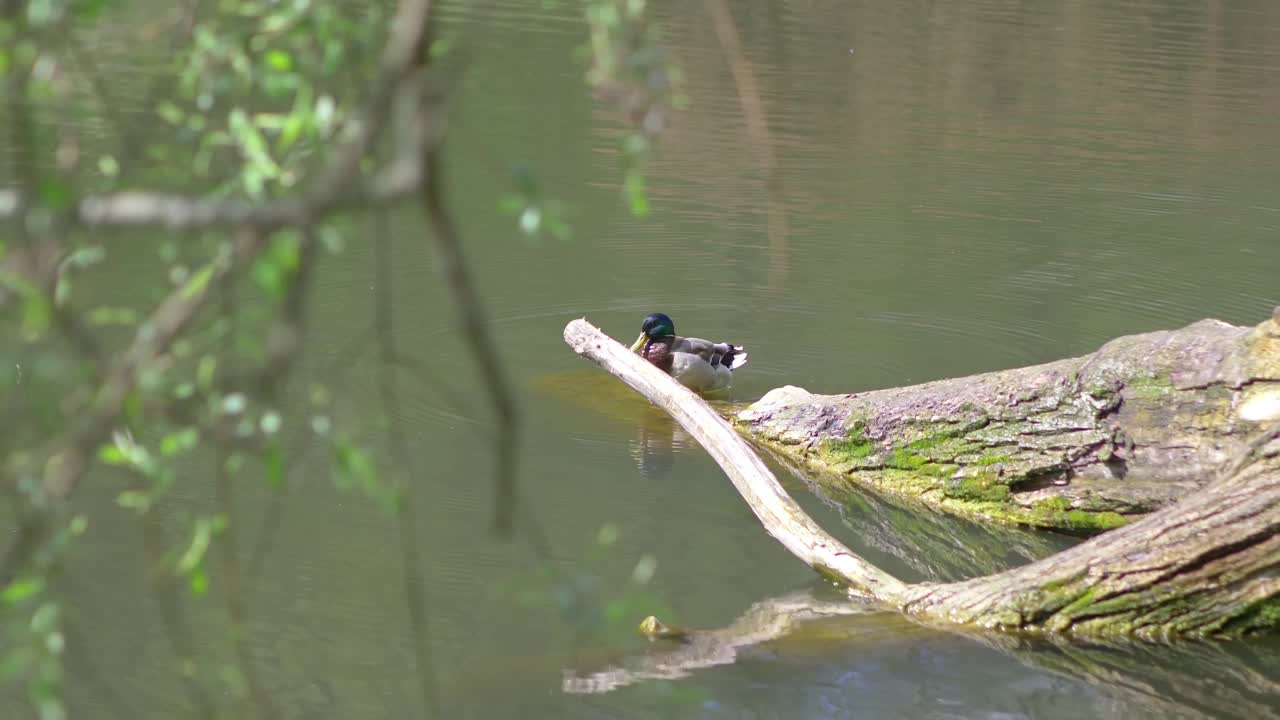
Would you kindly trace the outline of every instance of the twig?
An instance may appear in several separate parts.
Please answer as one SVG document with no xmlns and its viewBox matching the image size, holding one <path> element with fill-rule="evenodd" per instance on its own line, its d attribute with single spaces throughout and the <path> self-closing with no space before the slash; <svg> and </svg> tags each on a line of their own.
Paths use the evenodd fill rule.
<svg viewBox="0 0 1280 720">
<path fill-rule="evenodd" d="M 458 323 L 476 362 L 497 421 L 495 483 L 495 528 L 501 537 L 511 537 L 516 502 L 515 479 L 518 423 L 516 401 L 500 359 L 496 344 L 490 332 L 484 306 L 475 289 L 464 259 L 460 240 L 442 197 L 439 148 L 431 145 L 424 156 L 425 181 L 423 191 L 423 206 L 431 234 L 438 273 L 445 283 L 451 296 Z"/>
</svg>

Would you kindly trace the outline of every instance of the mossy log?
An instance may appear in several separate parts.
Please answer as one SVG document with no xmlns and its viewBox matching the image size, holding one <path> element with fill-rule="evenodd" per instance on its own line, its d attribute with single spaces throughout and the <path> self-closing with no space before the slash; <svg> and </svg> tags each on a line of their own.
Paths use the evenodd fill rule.
<svg viewBox="0 0 1280 720">
<path fill-rule="evenodd" d="M 1251 329 L 1206 319 L 1181 329 L 1118 338 L 1090 355 L 1036 366 L 898 388 L 841 395 L 814 395 L 794 386 L 774 390 L 737 416 L 738 428 L 757 441 L 798 460 L 842 474 L 850 481 L 884 492 L 914 496 L 942 509 L 1044 527 L 1089 533 L 1114 527 L 1170 504 L 1202 486 L 1225 461 L 1237 454 L 1258 422 L 1280 418 L 1280 308 L 1275 317 Z"/>
<path fill-rule="evenodd" d="M 707 403 L 582 319 L 568 324 L 564 339 L 578 353 L 591 358 L 673 416 L 719 463 L 770 534 L 819 573 L 846 586 L 851 595 L 867 598 L 929 622 L 1024 631 L 1158 638 L 1194 636 L 1236 636 L 1280 628 L 1280 426 L 1280 422 L 1254 422 L 1246 409 L 1236 408 L 1238 447 L 1236 454 L 1204 475 L 1214 478 L 1170 507 L 1029 565 L 974 579 L 950 583 L 905 583 L 865 560 L 826 533 L 803 512 L 745 442 Z M 1270 335 L 1249 334 L 1241 343 L 1269 342 Z M 1241 402 L 1247 409 L 1256 396 Z"/>
</svg>

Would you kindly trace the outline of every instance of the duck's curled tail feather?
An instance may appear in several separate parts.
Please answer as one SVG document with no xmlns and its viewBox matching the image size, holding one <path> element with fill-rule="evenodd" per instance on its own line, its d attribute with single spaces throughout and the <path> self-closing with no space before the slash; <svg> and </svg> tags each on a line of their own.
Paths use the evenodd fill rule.
<svg viewBox="0 0 1280 720">
<path fill-rule="evenodd" d="M 748 357 L 744 347 L 725 343 L 717 346 L 718 355 L 713 361 L 713 365 L 721 364 L 732 370 L 739 368 L 746 364 Z"/>
</svg>

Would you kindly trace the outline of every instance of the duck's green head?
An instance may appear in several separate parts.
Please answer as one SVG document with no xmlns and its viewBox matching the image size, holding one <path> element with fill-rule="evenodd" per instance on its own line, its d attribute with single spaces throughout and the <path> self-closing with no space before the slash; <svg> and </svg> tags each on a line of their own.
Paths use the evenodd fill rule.
<svg viewBox="0 0 1280 720">
<path fill-rule="evenodd" d="M 669 316 L 663 313 L 654 313 L 645 318 L 642 324 L 642 332 L 630 349 L 634 351 L 638 351 L 647 344 L 665 337 L 670 337 L 675 335 L 674 323 Z"/>
</svg>

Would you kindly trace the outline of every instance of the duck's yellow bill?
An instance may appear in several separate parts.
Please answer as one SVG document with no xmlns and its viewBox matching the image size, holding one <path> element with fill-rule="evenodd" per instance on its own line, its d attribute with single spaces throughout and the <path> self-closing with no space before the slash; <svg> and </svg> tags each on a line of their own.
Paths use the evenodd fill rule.
<svg viewBox="0 0 1280 720">
<path fill-rule="evenodd" d="M 630 349 L 633 352 L 637 352 L 643 347 L 646 340 L 646 336 L 642 332 Z"/>
</svg>

